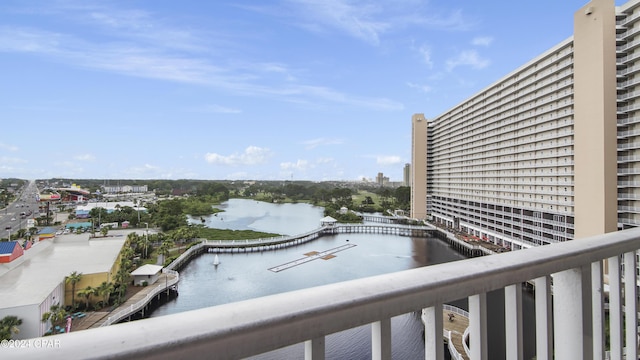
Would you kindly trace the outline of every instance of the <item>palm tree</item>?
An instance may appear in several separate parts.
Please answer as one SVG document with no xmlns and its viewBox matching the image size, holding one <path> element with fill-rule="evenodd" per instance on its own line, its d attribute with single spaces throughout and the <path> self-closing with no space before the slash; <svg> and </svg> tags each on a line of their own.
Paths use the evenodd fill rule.
<svg viewBox="0 0 640 360">
<path fill-rule="evenodd" d="M 137 233 L 133 232 L 132 232 L 127 235 L 127 241 L 132 245 L 137 243 L 139 236 Z"/>
<path fill-rule="evenodd" d="M 163 257 L 162 261 L 165 262 L 169 254 L 172 247 L 174 246 L 174 242 L 171 240 L 164 240 L 158 249 L 158 254 L 162 255 Z"/>
<path fill-rule="evenodd" d="M 121 250 L 120 255 L 120 268 L 124 268 L 128 270 L 130 270 L 132 266 L 132 262 L 134 257 L 135 257 L 135 253 L 133 249 L 129 247 L 125 247 Z"/>
<path fill-rule="evenodd" d="M 41 320 L 44 322 L 50 321 L 52 325 L 54 325 L 62 322 L 66 317 L 68 315 L 66 310 L 58 304 L 55 304 L 50 307 L 50 311 L 44 313 Z"/>
<path fill-rule="evenodd" d="M 77 294 L 81 297 L 85 298 L 86 309 L 88 310 L 91 297 L 96 294 L 96 289 L 90 286 L 87 286 L 86 288 L 79 290 Z"/>
<path fill-rule="evenodd" d="M 65 283 L 69 284 L 70 283 L 72 287 L 72 308 L 75 309 L 75 295 L 76 291 L 75 290 L 76 284 L 80 281 L 82 277 L 82 273 L 78 273 L 77 271 L 73 271 L 70 275 L 66 277 L 65 282 Z"/>
<path fill-rule="evenodd" d="M 118 301 L 122 300 L 122 296 L 123 297 L 129 283 L 130 277 L 130 270 L 121 266 L 114 277 L 115 281 L 115 286 L 117 287 L 118 297 Z"/>
<path fill-rule="evenodd" d="M 145 260 L 148 256 L 148 247 L 150 246 L 150 242 L 148 236 L 148 234 L 145 235 L 147 236 L 141 237 L 138 241 L 139 245 L 141 245 L 142 246 L 144 251 L 143 254 L 143 258 L 145 258 Z"/>
<path fill-rule="evenodd" d="M 15 316 L 5 316 L 0 322 L 0 340 L 10 340 L 13 334 L 16 334 L 20 332 L 19 326 L 22 324 L 22 320 Z"/>
<path fill-rule="evenodd" d="M 101 303 L 102 301 L 103 306 L 105 306 L 109 304 L 109 300 L 113 286 L 112 284 L 105 281 L 99 285 L 96 289 L 97 294 L 102 298 Z"/>
</svg>

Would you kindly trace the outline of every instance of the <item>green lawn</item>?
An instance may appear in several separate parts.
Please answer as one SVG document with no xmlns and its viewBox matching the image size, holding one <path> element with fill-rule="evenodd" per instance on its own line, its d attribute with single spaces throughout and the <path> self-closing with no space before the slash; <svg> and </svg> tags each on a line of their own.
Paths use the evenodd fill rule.
<svg viewBox="0 0 640 360">
<path fill-rule="evenodd" d="M 365 200 L 367 196 L 371 197 L 374 203 L 374 205 L 379 205 L 380 203 L 380 199 L 379 195 L 376 194 L 369 191 L 359 191 L 358 193 L 352 196 L 354 206 L 355 205 L 360 205 Z"/>
</svg>

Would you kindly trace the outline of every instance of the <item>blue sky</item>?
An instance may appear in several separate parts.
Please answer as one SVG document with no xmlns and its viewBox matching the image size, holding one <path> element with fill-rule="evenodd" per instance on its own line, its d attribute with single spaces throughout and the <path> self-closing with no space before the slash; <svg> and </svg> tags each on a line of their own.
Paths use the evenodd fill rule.
<svg viewBox="0 0 640 360">
<path fill-rule="evenodd" d="M 246 180 L 349 180 L 372 179 L 381 171 L 393 181 L 401 181 L 403 164 L 410 162 L 411 115 L 418 112 L 433 118 L 484 88 L 571 35 L 573 14 L 587 1 L 566 0 L 516 1 L 422 1 L 418 0 L 368 1 L 326 0 L 237 1 L 153 0 L 109 1 L 3 0 L 0 4 L 0 176 L 30 179 L 60 177 L 75 179 L 97 178 Z"/>
</svg>

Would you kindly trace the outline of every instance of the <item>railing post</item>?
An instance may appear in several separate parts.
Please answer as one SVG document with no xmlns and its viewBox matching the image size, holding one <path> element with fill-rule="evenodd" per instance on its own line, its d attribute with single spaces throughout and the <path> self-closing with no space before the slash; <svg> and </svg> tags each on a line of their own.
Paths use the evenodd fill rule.
<svg viewBox="0 0 640 360">
<path fill-rule="evenodd" d="M 444 360 L 443 335 L 443 307 L 441 303 L 438 303 L 431 307 L 424 309 L 425 327 L 425 360 Z"/>
<path fill-rule="evenodd" d="M 626 359 L 638 359 L 638 347 L 637 330 L 638 326 L 637 311 L 637 278 L 636 267 L 637 263 L 636 258 L 636 251 L 624 253 L 624 280 L 625 310 L 624 308 L 626 322 L 625 323 L 626 336 L 625 343 L 626 346 L 625 351 Z"/>
<path fill-rule="evenodd" d="M 608 258 L 608 267 L 609 295 L 609 316 L 610 350 L 610 359 L 614 360 L 618 359 L 622 359 L 623 340 L 622 331 L 622 311 L 621 286 L 620 265 L 620 261 L 618 256 Z"/>
<path fill-rule="evenodd" d="M 469 326 L 470 356 L 471 360 L 488 360 L 487 341 L 487 306 L 486 293 L 480 293 L 482 294 L 473 295 L 468 298 L 469 308 Z"/>
<path fill-rule="evenodd" d="M 523 327 L 522 322 L 522 289 L 520 283 L 512 285 L 506 286 L 504 290 L 505 298 L 505 335 L 506 359 L 523 360 L 523 336 L 522 332 Z"/>
<path fill-rule="evenodd" d="M 372 360 L 391 360 L 391 320 L 387 318 L 371 324 L 372 328 Z"/>
<path fill-rule="evenodd" d="M 587 275 L 582 268 L 574 268 L 553 274 L 553 290 L 554 294 L 553 298 L 554 312 L 554 335 L 555 359 L 587 359 L 591 358 L 592 344 L 588 344 L 588 350 L 585 343 L 585 339 L 591 339 L 591 329 L 590 325 L 591 319 L 591 309 L 585 307 L 585 302 L 591 304 L 591 296 L 589 295 L 588 299 L 584 299 L 584 291 L 583 280 L 586 275 L 590 278 L 590 269 Z"/>
<path fill-rule="evenodd" d="M 553 333 L 551 284 L 551 280 L 550 276 L 544 276 L 534 279 L 535 291 L 535 304 L 536 326 L 536 360 L 553 360 Z"/>
<path fill-rule="evenodd" d="M 305 341 L 305 360 L 325 360 L 325 337 L 320 337 L 314 339 Z"/>
<path fill-rule="evenodd" d="M 605 359 L 605 350 L 604 346 L 605 342 L 604 333 L 604 299 L 603 282 L 602 261 L 596 261 L 591 264 L 591 275 L 592 307 L 593 342 L 593 353 L 594 359 Z"/>
</svg>

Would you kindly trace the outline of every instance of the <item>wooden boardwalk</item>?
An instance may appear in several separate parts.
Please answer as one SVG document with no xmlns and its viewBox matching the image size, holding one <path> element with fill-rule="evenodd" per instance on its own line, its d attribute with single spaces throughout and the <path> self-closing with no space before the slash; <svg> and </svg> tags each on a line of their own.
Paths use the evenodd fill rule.
<svg viewBox="0 0 640 360">
<path fill-rule="evenodd" d="M 152 291 L 156 290 L 156 286 L 149 286 L 141 288 L 121 305 L 111 311 L 101 311 L 87 312 L 85 317 L 73 320 L 72 331 L 78 331 L 87 329 L 100 327 L 105 322 L 109 320 L 110 315 L 119 313 L 129 310 L 145 300 Z M 155 284 L 163 285 L 167 283 L 170 285 L 175 282 L 175 275 L 162 273 Z M 129 312 L 132 314 L 136 313 L 140 309 L 135 309 Z"/>
<path fill-rule="evenodd" d="M 444 308 L 443 313 L 443 328 L 447 331 L 451 331 L 451 337 L 450 341 L 457 351 L 462 357 L 464 359 L 469 359 L 464 349 L 463 342 L 463 335 L 465 331 L 469 325 L 469 318 L 456 312 L 454 315 L 453 321 L 449 321 L 449 314 L 453 312 Z"/>
</svg>

